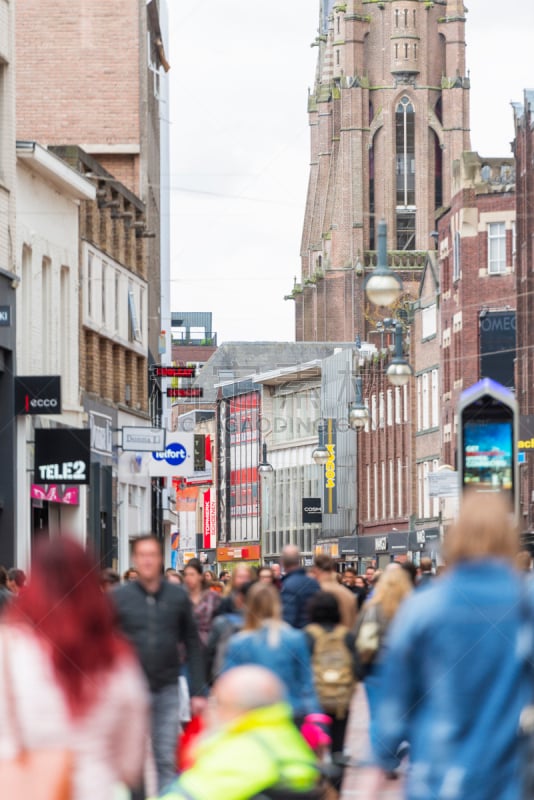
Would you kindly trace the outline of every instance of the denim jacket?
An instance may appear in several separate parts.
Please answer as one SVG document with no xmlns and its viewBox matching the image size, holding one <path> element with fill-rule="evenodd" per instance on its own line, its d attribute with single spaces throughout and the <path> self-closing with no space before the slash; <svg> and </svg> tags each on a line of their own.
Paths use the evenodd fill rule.
<svg viewBox="0 0 534 800">
<path fill-rule="evenodd" d="M 262 666 L 274 672 L 286 686 L 287 698 L 296 718 L 320 711 L 320 707 L 314 687 L 310 653 L 305 632 L 291 628 L 288 624 L 269 621 L 259 629 L 252 631 L 248 630 L 239 632 L 231 637 L 228 643 L 222 671 L 245 664 L 254 664 Z"/>
<path fill-rule="evenodd" d="M 522 603 L 520 577 L 504 562 L 488 559 L 459 565 L 423 592 L 415 592 L 400 608 L 389 630 L 382 660 L 378 667 L 380 684 L 374 757 L 377 764 L 387 771 L 396 767 L 395 752 L 402 741 L 408 741 L 410 746 L 410 765 L 405 795 L 411 800 L 432 798 L 448 800 L 516 800 L 520 795 L 520 746 L 518 731 L 520 712 L 532 697 L 532 680 L 526 665 L 527 654 L 524 650 L 524 613 L 520 609 L 527 607 L 534 623 L 533 602 L 525 595 Z"/>
</svg>

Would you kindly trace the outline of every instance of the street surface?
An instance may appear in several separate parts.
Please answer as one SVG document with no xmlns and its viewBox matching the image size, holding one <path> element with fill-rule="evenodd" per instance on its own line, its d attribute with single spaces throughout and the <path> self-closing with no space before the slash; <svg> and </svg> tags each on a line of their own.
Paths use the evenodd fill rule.
<svg viewBox="0 0 534 800">
<path fill-rule="evenodd" d="M 362 684 L 358 684 L 352 704 L 347 732 L 346 751 L 354 761 L 364 763 L 368 761 L 369 745 L 367 732 L 369 716 L 365 690 Z M 358 781 L 361 770 L 356 767 L 346 767 L 340 800 L 367 800 L 358 787 Z M 385 800 L 402 800 L 402 780 L 394 780 L 388 782 L 381 795 Z"/>
</svg>

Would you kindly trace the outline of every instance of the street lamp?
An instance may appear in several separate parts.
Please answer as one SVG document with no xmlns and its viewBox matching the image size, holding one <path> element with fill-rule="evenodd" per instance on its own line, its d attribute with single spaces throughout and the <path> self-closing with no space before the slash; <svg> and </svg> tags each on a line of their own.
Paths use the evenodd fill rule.
<svg viewBox="0 0 534 800">
<path fill-rule="evenodd" d="M 273 472 L 273 467 L 271 463 L 267 459 L 267 444 L 264 442 L 262 446 L 262 459 L 258 465 L 258 472 L 263 475 Z"/>
<path fill-rule="evenodd" d="M 330 453 L 326 447 L 324 441 L 324 425 L 321 421 L 318 426 L 318 431 L 319 439 L 318 446 L 314 449 L 312 453 L 312 457 L 315 463 L 320 466 L 324 466 L 329 461 L 330 457 Z"/>
<path fill-rule="evenodd" d="M 349 412 L 349 424 L 353 430 L 357 430 L 363 428 L 367 423 L 369 417 L 368 408 L 364 405 L 362 395 L 362 379 L 360 375 L 355 378 L 355 401 L 351 404 Z"/>
<path fill-rule="evenodd" d="M 402 324 L 396 321 L 395 328 L 395 354 L 386 371 L 386 375 L 390 383 L 395 386 L 402 386 L 406 385 L 413 374 L 413 370 L 411 366 L 405 358 L 402 349 Z"/>
<path fill-rule="evenodd" d="M 378 224 L 378 236 L 377 265 L 373 271 L 366 280 L 364 286 L 367 297 L 370 301 L 376 305 L 384 307 L 391 306 L 400 296 L 403 290 L 403 284 L 401 279 L 394 271 L 390 269 L 387 263 L 387 226 L 385 220 L 381 220 Z"/>
</svg>

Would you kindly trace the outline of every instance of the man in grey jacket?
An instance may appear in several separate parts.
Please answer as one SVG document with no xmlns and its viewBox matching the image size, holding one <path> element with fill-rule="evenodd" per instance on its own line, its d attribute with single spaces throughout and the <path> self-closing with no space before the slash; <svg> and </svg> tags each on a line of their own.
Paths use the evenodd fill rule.
<svg viewBox="0 0 534 800">
<path fill-rule="evenodd" d="M 178 676 L 180 668 L 180 647 L 185 650 L 191 687 L 191 709 L 193 714 L 201 713 L 205 705 L 205 670 L 201 647 L 189 597 L 182 587 L 165 581 L 163 574 L 163 555 L 160 541 L 154 535 L 144 535 L 135 540 L 133 546 L 133 560 L 138 573 L 138 580 L 125 584 L 110 594 L 115 603 L 121 628 L 136 650 L 148 682 L 151 699 L 151 738 L 160 792 L 176 776 L 175 757 L 179 725 L 178 710 Z M 142 790 L 133 797 L 145 797 Z"/>
</svg>

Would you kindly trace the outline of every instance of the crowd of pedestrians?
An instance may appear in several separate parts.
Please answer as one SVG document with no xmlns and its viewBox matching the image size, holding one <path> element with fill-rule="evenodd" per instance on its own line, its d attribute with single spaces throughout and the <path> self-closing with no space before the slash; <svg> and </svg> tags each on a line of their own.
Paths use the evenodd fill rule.
<svg viewBox="0 0 534 800">
<path fill-rule="evenodd" d="M 534 693 L 534 610 L 529 553 L 520 553 L 517 532 L 503 497 L 467 495 L 443 545 L 444 573 L 425 555 L 417 565 L 396 560 L 381 570 L 369 565 L 362 576 L 350 567 L 340 574 L 333 558 L 322 553 L 306 568 L 296 546 L 284 547 L 280 564 L 253 568 L 244 563 L 219 574 L 192 558 L 182 570 L 165 569 L 160 541 L 154 535 L 139 536 L 132 544 L 132 567 L 122 576 L 110 569 L 100 570 L 90 554 L 66 535 L 38 542 L 28 582 L 22 570 L 0 568 L 0 769 L 23 751 L 49 751 L 66 756 L 58 764 L 70 781 L 70 800 L 163 797 L 167 800 L 334 798 L 341 794 L 344 771 L 354 767 L 348 733 L 354 692 L 365 692 L 369 710 L 369 753 L 357 775 L 363 798 L 376 800 L 388 780 L 401 781 L 408 800 L 510 800 L 521 797 L 523 765 L 520 720 Z"/>
</svg>

